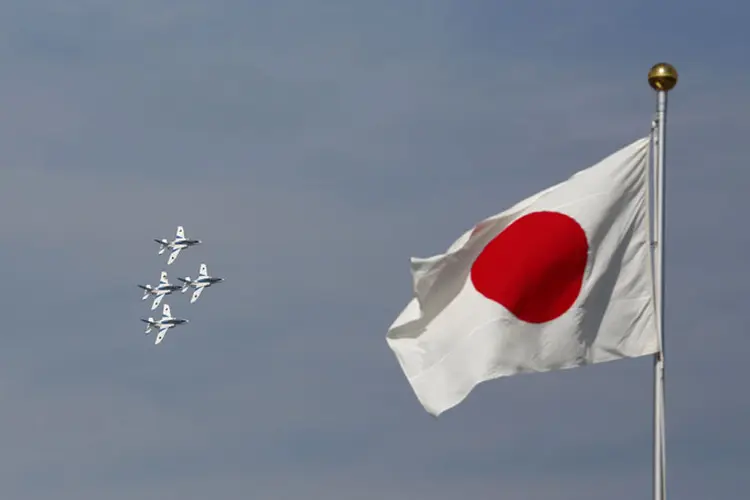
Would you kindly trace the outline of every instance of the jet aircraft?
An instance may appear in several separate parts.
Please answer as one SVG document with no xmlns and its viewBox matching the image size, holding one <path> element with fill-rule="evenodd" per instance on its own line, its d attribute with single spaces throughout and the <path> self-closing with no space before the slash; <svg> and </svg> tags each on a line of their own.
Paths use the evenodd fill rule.
<svg viewBox="0 0 750 500">
<path fill-rule="evenodd" d="M 182 290 L 183 294 L 191 287 L 195 289 L 190 301 L 191 304 L 196 302 L 204 289 L 216 283 L 224 281 L 224 278 L 213 277 L 208 275 L 206 263 L 200 264 L 198 277 L 194 281 L 189 277 L 181 278 L 177 278 L 184 283 Z"/>
<path fill-rule="evenodd" d="M 148 284 L 144 285 L 138 285 L 141 289 L 146 290 L 141 300 L 145 300 L 151 296 L 155 296 L 150 310 L 155 310 L 159 305 L 165 296 L 181 289 L 183 286 L 176 284 L 170 284 L 167 276 L 167 272 L 162 271 L 159 283 L 155 288 Z"/>
<path fill-rule="evenodd" d="M 176 259 L 182 249 L 202 243 L 202 241 L 198 239 L 187 239 L 185 236 L 184 226 L 178 226 L 174 240 L 170 242 L 166 239 L 155 239 L 155 241 L 161 245 L 157 254 L 161 255 L 168 249 L 172 250 L 168 258 L 167 265 L 171 265 Z"/>
<path fill-rule="evenodd" d="M 155 340 L 155 344 L 161 343 L 168 330 L 176 326 L 189 322 L 190 320 L 173 317 L 171 314 L 170 306 L 165 303 L 163 307 L 162 318 L 155 320 L 151 317 L 147 319 L 140 319 L 147 324 L 145 334 L 148 335 L 153 327 L 159 330 Z"/>
</svg>

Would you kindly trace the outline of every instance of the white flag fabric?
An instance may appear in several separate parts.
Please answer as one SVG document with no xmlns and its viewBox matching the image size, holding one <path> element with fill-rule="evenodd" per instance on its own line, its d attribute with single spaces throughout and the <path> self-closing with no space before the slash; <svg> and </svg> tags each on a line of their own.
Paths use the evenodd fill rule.
<svg viewBox="0 0 750 500">
<path fill-rule="evenodd" d="M 414 297 L 389 329 L 386 339 L 420 402 L 428 412 L 436 416 L 464 400 L 477 384 L 500 377 L 532 372 L 543 372 L 656 353 L 658 342 L 650 252 L 648 177 L 649 138 L 642 138 L 616 152 L 600 162 L 482 222 L 459 238 L 445 253 L 424 259 L 411 258 Z"/>
</svg>

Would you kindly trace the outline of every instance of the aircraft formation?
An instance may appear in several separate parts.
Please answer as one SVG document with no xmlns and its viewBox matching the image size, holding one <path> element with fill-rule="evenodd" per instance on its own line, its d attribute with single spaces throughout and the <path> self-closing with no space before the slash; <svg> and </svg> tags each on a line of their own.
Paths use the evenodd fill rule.
<svg viewBox="0 0 750 500">
<path fill-rule="evenodd" d="M 183 284 L 169 283 L 167 271 L 161 271 L 159 283 L 153 287 L 148 284 L 138 286 L 145 291 L 141 300 L 144 301 L 153 296 L 151 308 L 152 311 L 158 308 L 164 298 L 179 290 L 184 293 L 190 289 L 194 290 L 190 300 L 191 304 L 195 303 L 206 288 L 223 281 L 223 278 L 209 276 L 206 263 L 201 263 L 196 278 L 192 280 L 189 276 L 182 278 L 176 278 Z M 162 317 L 158 319 L 151 317 L 140 319 L 147 324 L 145 334 L 147 335 L 154 329 L 158 330 L 155 341 L 155 345 L 161 343 L 169 329 L 189 322 L 189 320 L 173 316 L 169 304 L 165 302 L 162 308 Z M 172 265 L 182 250 L 203 243 L 198 239 L 186 239 L 184 226 L 178 226 L 175 237 L 172 241 L 165 239 L 154 239 L 160 246 L 158 252 L 160 256 L 167 250 L 171 250 L 167 260 L 167 266 Z"/>
</svg>

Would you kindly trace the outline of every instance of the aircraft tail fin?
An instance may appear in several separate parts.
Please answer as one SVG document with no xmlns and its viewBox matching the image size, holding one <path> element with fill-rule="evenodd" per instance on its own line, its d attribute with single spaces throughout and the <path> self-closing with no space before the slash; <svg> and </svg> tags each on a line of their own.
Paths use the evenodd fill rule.
<svg viewBox="0 0 750 500">
<path fill-rule="evenodd" d="M 192 282 L 191 278 L 190 277 L 186 277 L 184 278 L 179 278 L 181 279 L 179 280 L 183 282 L 183 286 L 180 292 L 184 293 L 188 290 Z"/>
<path fill-rule="evenodd" d="M 150 295 L 152 288 L 151 286 L 147 284 L 148 285 L 137 285 L 144 290 L 144 295 L 143 295 L 141 300 L 146 300 Z"/>
<path fill-rule="evenodd" d="M 152 329 L 154 320 L 152 317 L 147 318 L 149 319 L 143 320 L 143 319 L 141 320 L 147 323 L 147 325 L 144 333 L 147 335 L 149 334 Z"/>
<path fill-rule="evenodd" d="M 169 241 L 165 239 L 154 239 L 155 242 L 159 243 L 160 246 L 158 252 L 159 255 L 163 254 L 167 248 L 169 244 Z"/>
</svg>

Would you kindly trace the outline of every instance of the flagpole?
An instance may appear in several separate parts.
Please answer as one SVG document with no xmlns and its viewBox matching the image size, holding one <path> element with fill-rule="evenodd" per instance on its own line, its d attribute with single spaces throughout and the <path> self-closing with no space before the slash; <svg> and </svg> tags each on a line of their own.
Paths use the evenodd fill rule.
<svg viewBox="0 0 750 500">
<path fill-rule="evenodd" d="M 658 154 L 659 132 L 658 118 L 655 117 L 652 123 L 650 132 L 651 148 L 650 158 L 652 187 L 652 230 L 651 237 L 653 257 L 654 279 L 656 317 L 657 325 L 659 320 L 661 298 L 659 292 L 660 288 L 659 279 L 660 260 L 657 250 L 658 235 L 661 222 L 659 218 L 659 184 L 660 178 Z M 653 476 L 654 500 L 663 500 L 664 491 L 663 486 L 663 467 L 662 438 L 663 434 L 661 430 L 662 424 L 662 387 L 659 382 L 660 364 L 660 357 L 655 354 L 654 359 L 653 423 L 653 463 L 654 467 Z M 662 341 L 658 338 L 658 348 L 661 352 Z M 661 331 L 657 328 L 657 335 Z"/>
<path fill-rule="evenodd" d="M 675 68 L 667 63 L 658 63 L 651 68 L 648 75 L 649 85 L 657 92 L 657 105 L 656 116 L 657 134 L 655 148 L 655 157 L 656 183 L 654 190 L 655 231 L 656 236 L 655 247 L 656 251 L 654 260 L 655 274 L 656 302 L 659 336 L 659 350 L 654 357 L 654 397 L 653 456 L 654 474 L 653 478 L 654 500 L 666 500 L 665 410 L 664 371 L 664 273 L 665 195 L 665 161 L 667 93 L 677 85 L 678 74 Z"/>
</svg>

